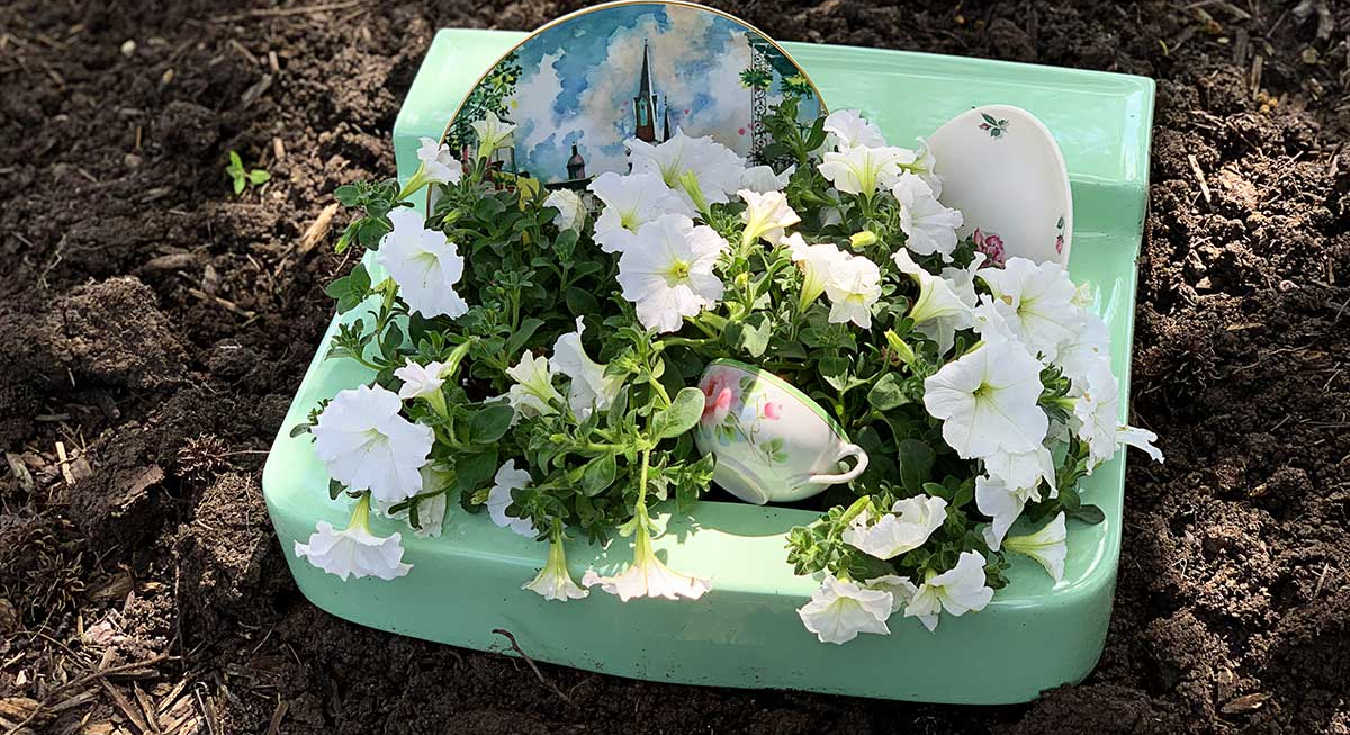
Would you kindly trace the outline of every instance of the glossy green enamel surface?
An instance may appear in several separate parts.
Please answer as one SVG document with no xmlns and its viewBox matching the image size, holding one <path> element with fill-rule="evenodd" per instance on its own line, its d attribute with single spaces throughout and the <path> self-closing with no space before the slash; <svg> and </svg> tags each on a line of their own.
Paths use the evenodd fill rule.
<svg viewBox="0 0 1350 735">
<path fill-rule="evenodd" d="M 1092 528 L 1071 521 L 1065 579 L 1056 585 L 1029 559 L 1012 556 L 1011 582 L 981 614 L 946 617 L 931 635 L 915 619 L 892 618 L 890 637 L 865 635 L 844 646 L 818 644 L 795 614 L 816 584 L 794 574 L 785 562 L 784 531 L 814 519 L 814 513 L 730 503 L 700 503 L 689 518 L 675 518 L 656 546 L 672 567 L 713 580 L 713 590 L 698 601 L 635 600 L 626 604 L 598 591 L 580 602 L 552 603 L 519 588 L 545 563 L 546 546 L 497 528 L 484 515 L 472 516 L 454 508 L 441 539 L 420 539 L 404 534 L 411 574 L 392 582 L 361 580 L 344 583 L 293 556 L 294 542 L 306 539 L 318 519 L 344 526 L 348 511 L 328 501 L 326 476 L 308 437 L 289 439 L 288 432 L 320 399 L 369 380 L 369 373 L 350 361 L 322 361 L 321 345 L 265 465 L 263 485 L 271 516 L 300 589 L 316 605 L 340 617 L 398 633 L 479 649 L 502 650 L 492 628 L 509 628 L 532 658 L 625 676 L 723 686 L 804 689 L 897 699 L 990 704 L 1026 701 L 1045 689 L 1080 680 L 1093 668 L 1104 644 L 1120 548 L 1125 464 L 1119 455 L 1085 481 L 1084 498 L 1102 507 L 1108 520 Z M 1026 108 L 1046 123 L 1063 149 L 1076 199 L 1072 275 L 1093 284 L 1113 339 L 1113 366 L 1121 380 L 1123 418 L 1128 395 L 1129 348 L 1132 342 L 1135 271 L 1146 194 L 1153 83 L 1145 78 L 920 54 L 791 43 L 784 46 L 811 75 L 831 108 L 861 107 L 898 145 L 976 104 L 1006 103 Z M 481 73 L 525 34 L 446 29 L 437 35 L 396 123 L 395 144 L 401 177 L 414 170 L 417 136 L 439 137 L 457 103 Z M 631 557 L 626 542 L 605 550 L 571 542 L 566 552 L 576 578 L 589 566 L 610 572 Z M 374 520 L 376 534 L 397 530 L 389 521 Z"/>
</svg>

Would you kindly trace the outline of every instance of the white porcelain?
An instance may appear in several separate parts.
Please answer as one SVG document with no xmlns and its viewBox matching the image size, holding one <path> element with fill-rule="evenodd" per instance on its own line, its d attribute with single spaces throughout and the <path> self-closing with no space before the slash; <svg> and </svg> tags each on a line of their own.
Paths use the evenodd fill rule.
<svg viewBox="0 0 1350 735">
<path fill-rule="evenodd" d="M 706 369 L 699 384 L 705 395 L 705 409 L 694 435 L 699 451 L 716 456 L 713 481 L 740 499 L 755 504 L 796 501 L 818 494 L 831 485 L 849 482 L 861 474 L 868 464 L 865 451 L 848 441 L 839 425 L 815 402 L 788 383 L 766 371 L 732 360 L 714 360 Z M 849 470 L 840 461 L 851 456 L 856 461 Z"/>
<path fill-rule="evenodd" d="M 1072 197 L 1066 168 L 1060 148 L 1047 128 L 1034 116 L 1021 108 L 1005 105 L 982 105 L 959 115 L 940 127 L 927 141 L 936 159 L 936 171 L 942 178 L 941 202 L 964 213 L 965 224 L 958 232 L 959 236 L 974 235 L 982 250 L 994 257 L 1001 248 L 1004 257 L 1025 257 L 1039 262 L 1050 261 L 1068 264 L 1072 232 Z"/>
</svg>

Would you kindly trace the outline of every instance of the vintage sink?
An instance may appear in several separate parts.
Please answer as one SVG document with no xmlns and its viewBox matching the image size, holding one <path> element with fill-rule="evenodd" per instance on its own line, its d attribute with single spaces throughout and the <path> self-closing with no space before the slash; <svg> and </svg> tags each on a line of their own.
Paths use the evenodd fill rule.
<svg viewBox="0 0 1350 735">
<path fill-rule="evenodd" d="M 294 541 L 307 538 L 318 519 L 344 526 L 348 512 L 328 500 L 328 479 L 308 437 L 289 438 L 289 431 L 321 399 L 369 380 L 369 372 L 352 362 L 322 360 L 337 320 L 325 334 L 270 452 L 262 483 L 271 518 L 299 588 L 313 603 L 339 617 L 392 632 L 480 650 L 501 650 L 505 640 L 491 631 L 505 627 L 533 659 L 628 677 L 730 687 L 800 689 L 890 699 L 987 704 L 1027 701 L 1047 689 L 1081 680 L 1093 669 L 1104 646 L 1120 554 L 1125 473 L 1123 456 L 1104 465 L 1085 481 L 1084 498 L 1105 510 L 1106 521 L 1093 527 L 1071 522 L 1064 580 L 1055 585 L 1031 560 L 1012 554 L 1011 582 L 981 614 L 944 618 L 934 634 L 912 619 L 891 618 L 891 636 L 864 636 L 844 646 L 820 645 L 795 615 L 817 583 L 794 575 L 785 560 L 784 532 L 812 520 L 815 513 L 716 501 L 698 504 L 689 517 L 671 519 L 668 534 L 655 543 L 674 568 L 713 580 L 714 590 L 696 602 L 641 600 L 624 603 L 599 591 L 579 603 L 555 604 L 519 587 L 544 564 L 547 546 L 495 527 L 487 517 L 453 509 L 442 538 L 420 540 L 403 528 L 411 574 L 391 582 L 366 579 L 345 583 L 293 556 Z M 1136 272 L 1148 182 L 1154 81 L 1125 75 L 914 53 L 786 42 L 785 47 L 809 73 L 832 109 L 855 107 L 879 123 L 890 140 L 902 145 L 974 105 L 1004 103 L 1029 109 L 1054 132 L 1070 171 L 1075 212 L 1071 271 L 1093 285 L 1113 339 L 1113 366 L 1121 381 L 1123 420 L 1128 398 Z M 460 101 L 484 70 L 524 37 L 523 33 L 449 29 L 437 33 L 397 119 L 394 140 L 400 178 L 416 169 L 417 137 L 439 138 Z M 572 573 L 578 579 L 589 564 L 629 558 L 626 543 L 608 550 L 572 542 L 567 550 Z M 375 520 L 376 534 L 397 530 L 391 523 Z"/>
</svg>

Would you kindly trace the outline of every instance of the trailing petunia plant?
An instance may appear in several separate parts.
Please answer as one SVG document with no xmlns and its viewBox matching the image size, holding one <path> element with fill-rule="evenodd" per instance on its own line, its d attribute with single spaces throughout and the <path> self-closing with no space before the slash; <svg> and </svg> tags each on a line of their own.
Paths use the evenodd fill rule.
<svg viewBox="0 0 1350 735">
<path fill-rule="evenodd" d="M 802 124 L 790 89 L 764 122 L 772 140 L 755 166 L 714 140 L 677 133 L 662 144 L 628 141 L 629 174 L 602 173 L 580 192 L 509 174 L 493 164 L 491 152 L 512 145 L 513 127 L 490 112 L 462 132 L 456 148 L 424 138 L 417 172 L 407 180 L 340 186 L 336 198 L 357 212 L 336 245 L 371 253 L 328 289 L 343 317 L 328 357 L 360 362 L 374 378 L 316 407 L 305 425 L 332 480 L 330 496 L 355 504 L 346 530 L 324 523 L 294 552 L 334 575 L 391 579 L 410 573 L 399 533 L 379 538 L 369 531 L 369 512 L 403 520 L 419 535 L 437 535 L 455 506 L 548 545 L 547 563 L 523 588 L 559 602 L 584 598 L 594 586 L 625 601 L 635 597 L 700 598 L 717 583 L 669 569 L 653 552 L 663 507 L 685 512 L 710 488 L 715 459 L 697 450 L 692 430 L 727 413 L 726 397 L 696 386 L 711 360 L 731 357 L 775 373 L 818 403 L 872 459 L 860 476 L 817 497 L 820 520 L 789 532 L 784 560 L 822 583 L 798 614 L 821 642 L 844 643 L 862 633 L 887 634 L 890 616 L 914 617 L 933 630 L 942 616 L 979 611 L 1004 584 L 1007 552 L 1030 555 L 1057 581 L 1063 573 L 1067 519 L 1098 523 L 1103 514 L 1078 495 L 1079 480 L 1130 443 L 1161 459 L 1150 432 L 1118 424 L 1118 384 L 1109 367 L 1107 326 L 1093 313 L 1090 289 L 1074 285 L 1061 265 L 1006 257 L 996 236 L 957 237 L 964 216 L 940 203 L 941 183 L 930 151 L 889 146 L 877 126 L 850 110 Z M 579 583 L 568 574 L 564 549 L 577 543 L 632 543 L 632 563 L 614 575 L 588 570 Z M 428 202 L 426 216 L 412 208 L 414 197 Z"/>
</svg>

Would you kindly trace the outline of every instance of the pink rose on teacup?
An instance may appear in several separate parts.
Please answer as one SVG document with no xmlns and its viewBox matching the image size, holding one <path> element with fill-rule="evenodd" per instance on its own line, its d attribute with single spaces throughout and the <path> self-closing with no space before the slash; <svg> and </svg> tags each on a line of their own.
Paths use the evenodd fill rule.
<svg viewBox="0 0 1350 735">
<path fill-rule="evenodd" d="M 733 398 L 733 393 L 730 384 L 733 377 L 721 371 L 712 371 L 705 379 L 701 388 L 705 396 L 705 405 L 702 413 L 701 422 L 709 426 L 718 424 L 728 415 Z"/>
<path fill-rule="evenodd" d="M 782 416 L 782 405 L 777 402 L 770 401 L 765 403 L 763 407 L 763 413 L 765 418 L 771 420 L 779 420 Z"/>
</svg>

